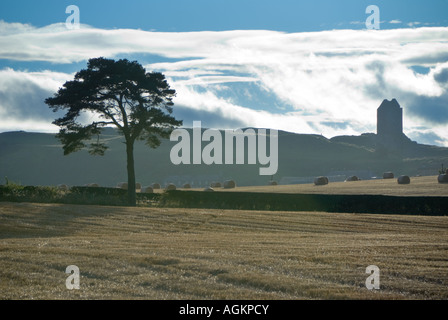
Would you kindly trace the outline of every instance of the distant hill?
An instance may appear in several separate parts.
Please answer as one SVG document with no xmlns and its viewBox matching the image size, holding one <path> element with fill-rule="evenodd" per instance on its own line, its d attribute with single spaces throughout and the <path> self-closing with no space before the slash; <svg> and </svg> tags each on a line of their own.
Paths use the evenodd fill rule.
<svg viewBox="0 0 448 320">
<path fill-rule="evenodd" d="M 136 180 L 146 186 L 154 182 L 163 184 L 171 182 L 180 186 L 187 182 L 200 187 L 215 181 L 234 179 L 239 186 L 266 185 L 271 178 L 283 184 L 308 183 L 316 176 L 323 175 L 329 176 L 331 181 L 343 180 L 349 175 L 357 175 L 363 179 L 379 176 L 386 171 L 392 171 L 396 174 L 419 175 L 436 175 L 442 163 L 448 165 L 448 148 L 417 144 L 406 137 L 395 147 L 384 146 L 376 134 L 371 133 L 358 136 L 341 136 L 328 139 L 319 135 L 301 134 L 279 131 L 278 171 L 274 177 L 258 175 L 260 164 L 252 165 L 173 165 L 170 160 L 170 150 L 176 143 L 165 139 L 159 148 L 152 149 L 138 142 L 135 149 Z M 103 135 L 109 147 L 104 157 L 90 155 L 84 150 L 67 156 L 63 156 L 62 147 L 54 134 L 19 132 L 10 132 L 0 133 L 0 184 L 4 183 L 6 175 L 9 180 L 26 185 L 56 185 L 60 184 L 83 185 L 94 182 L 104 186 L 115 186 L 118 182 L 127 181 L 125 148 L 122 137 L 112 128 L 107 128 Z M 203 142 L 204 147 L 208 142 Z"/>
</svg>

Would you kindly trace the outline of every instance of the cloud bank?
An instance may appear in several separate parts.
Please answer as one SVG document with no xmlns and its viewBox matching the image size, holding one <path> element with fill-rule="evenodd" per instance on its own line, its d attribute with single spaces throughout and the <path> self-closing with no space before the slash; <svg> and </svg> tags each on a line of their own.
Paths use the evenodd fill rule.
<svg viewBox="0 0 448 320">
<path fill-rule="evenodd" d="M 55 116 L 42 101 L 54 93 L 65 81 L 73 78 L 73 73 L 57 72 L 56 66 L 79 63 L 98 56 L 113 58 L 130 57 L 142 63 L 147 69 L 163 72 L 177 93 L 175 111 L 188 127 L 195 120 L 201 120 L 204 126 L 226 128 L 251 126 L 277 129 L 301 133 L 317 133 L 329 137 L 345 134 L 351 135 L 376 131 L 376 109 L 384 99 L 396 98 L 404 109 L 404 131 L 413 139 L 448 146 L 447 124 L 448 120 L 448 28 L 436 27 L 378 30 L 339 30 L 298 33 L 288 33 L 265 30 L 238 30 L 214 32 L 192 32 L 172 33 L 125 29 L 106 30 L 84 26 L 76 30 L 66 30 L 64 23 L 38 28 L 24 24 L 0 22 L 0 60 L 18 63 L 55 65 L 54 69 L 28 71 L 6 68 L 0 71 L 0 131 L 23 127 L 44 131 L 58 130 L 50 125 Z"/>
</svg>

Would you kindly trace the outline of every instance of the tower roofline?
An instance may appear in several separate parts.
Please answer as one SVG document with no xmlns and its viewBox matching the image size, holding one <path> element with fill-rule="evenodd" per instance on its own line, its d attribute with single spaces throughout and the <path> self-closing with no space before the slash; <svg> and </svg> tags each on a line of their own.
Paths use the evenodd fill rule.
<svg viewBox="0 0 448 320">
<path fill-rule="evenodd" d="M 387 108 L 393 107 L 397 108 L 397 107 L 401 109 L 401 108 L 398 102 L 395 98 L 394 98 L 390 100 L 390 101 L 386 99 L 383 100 L 381 104 L 378 108 L 382 108 L 389 107 Z"/>
</svg>

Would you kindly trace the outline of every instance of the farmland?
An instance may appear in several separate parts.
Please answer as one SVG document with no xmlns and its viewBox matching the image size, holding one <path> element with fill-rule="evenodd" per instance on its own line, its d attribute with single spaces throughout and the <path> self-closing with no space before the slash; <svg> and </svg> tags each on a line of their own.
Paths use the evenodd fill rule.
<svg viewBox="0 0 448 320">
<path fill-rule="evenodd" d="M 448 197 L 448 184 L 441 184 L 437 182 L 437 176 L 420 176 L 418 177 L 410 177 L 412 183 L 408 184 L 399 185 L 396 178 L 390 179 L 381 179 L 339 182 L 331 182 L 326 185 L 317 186 L 311 183 L 306 184 L 284 185 L 275 185 L 240 187 L 233 189 L 217 189 L 217 191 L 223 191 L 257 192 L 280 193 L 315 194 L 336 194 L 357 195 L 361 194 L 366 195 L 412 196 L 439 196 Z"/>
<path fill-rule="evenodd" d="M 446 216 L 393 215 L 315 212 L 297 212 L 240 210 L 94 206 L 62 204 L 0 202 L 0 299 L 283 299 L 448 299 L 448 220 Z M 68 265 L 77 265 L 80 271 L 80 290 L 67 290 L 65 281 L 69 275 L 64 272 Z M 380 290 L 366 290 L 366 268 L 375 264 L 380 270 Z"/>
</svg>

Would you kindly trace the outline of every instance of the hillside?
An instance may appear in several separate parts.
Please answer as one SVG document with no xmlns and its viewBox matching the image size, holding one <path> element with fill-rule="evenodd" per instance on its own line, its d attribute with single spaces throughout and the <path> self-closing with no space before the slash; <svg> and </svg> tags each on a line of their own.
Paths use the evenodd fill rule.
<svg viewBox="0 0 448 320">
<path fill-rule="evenodd" d="M 397 174 L 418 175 L 436 175 L 442 163 L 448 164 L 448 148 L 421 145 L 411 141 L 406 144 L 406 148 L 401 150 L 387 150 L 379 148 L 375 143 L 375 134 L 369 134 L 356 137 L 337 137 L 329 139 L 319 135 L 297 134 L 279 131 L 278 173 L 272 178 L 283 184 L 310 183 L 315 175 L 324 175 L 331 176 L 334 182 L 344 180 L 347 175 L 355 174 L 364 179 L 368 179 L 374 176 L 381 176 L 384 171 L 393 171 Z M 103 186 L 114 186 L 119 182 L 128 180 L 126 175 L 125 148 L 122 138 L 112 129 L 107 129 L 103 136 L 109 147 L 104 157 L 90 155 L 84 150 L 64 157 L 61 145 L 53 134 L 18 132 L 0 133 L 0 183 L 4 183 L 5 175 L 9 180 L 26 185 L 55 185 L 59 184 L 82 185 L 95 182 Z M 259 175 L 260 164 L 250 165 L 173 165 L 170 161 L 170 150 L 176 143 L 165 139 L 159 148 L 151 149 L 140 142 L 136 145 L 135 152 L 137 181 L 146 186 L 154 182 L 163 184 L 171 182 L 180 185 L 188 181 L 197 187 L 203 187 L 214 181 L 222 181 L 234 178 L 239 186 L 264 185 L 273 177 Z"/>
</svg>

